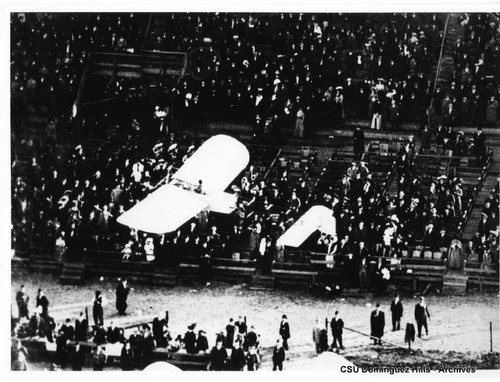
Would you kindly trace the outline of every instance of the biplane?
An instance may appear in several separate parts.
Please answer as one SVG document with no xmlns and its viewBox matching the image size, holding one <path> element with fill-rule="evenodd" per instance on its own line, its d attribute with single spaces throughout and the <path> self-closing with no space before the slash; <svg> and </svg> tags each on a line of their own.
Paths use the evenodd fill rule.
<svg viewBox="0 0 500 382">
<path fill-rule="evenodd" d="M 224 191 L 240 172 L 245 169 L 249 161 L 249 153 L 245 146 L 237 140 L 227 135 L 217 135 L 204 142 L 171 177 L 169 183 L 160 187 L 130 209 L 118 217 L 118 223 L 146 232 L 160 234 L 172 232 L 203 210 L 207 210 L 227 214 L 231 213 L 236 207 L 237 196 Z"/>
<path fill-rule="evenodd" d="M 298 247 L 313 233 L 317 230 L 332 236 L 336 236 L 336 222 L 332 210 L 324 206 L 317 205 L 312 207 L 293 224 L 277 241 L 277 245 L 281 245 L 294 247 Z"/>
</svg>

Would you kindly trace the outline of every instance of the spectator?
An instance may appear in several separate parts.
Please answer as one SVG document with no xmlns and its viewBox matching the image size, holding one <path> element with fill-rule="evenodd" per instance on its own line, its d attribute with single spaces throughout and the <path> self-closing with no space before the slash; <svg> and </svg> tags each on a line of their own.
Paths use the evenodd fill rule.
<svg viewBox="0 0 500 382">
<path fill-rule="evenodd" d="M 93 353 L 93 370 L 96 371 L 103 371 L 107 361 L 107 357 L 106 353 L 105 348 L 104 346 L 97 345 Z"/>
<path fill-rule="evenodd" d="M 36 299 L 36 308 L 41 307 L 41 317 L 45 319 L 49 317 L 48 312 L 49 301 L 45 295 L 41 288 L 40 289 L 39 287 L 38 292 Z"/>
<path fill-rule="evenodd" d="M 424 297 L 420 297 L 420 298 L 419 302 L 415 305 L 415 313 L 414 313 L 417 326 L 418 334 L 418 338 L 421 338 L 422 332 L 422 327 L 424 327 L 426 332 L 426 336 L 428 336 L 428 334 L 427 319 L 431 317 L 430 316 L 427 306 L 425 302 Z"/>
<path fill-rule="evenodd" d="M 278 368 L 280 372 L 281 371 L 283 370 L 283 363 L 285 360 L 286 356 L 285 351 L 286 350 L 282 344 L 282 340 L 278 339 L 275 346 L 273 350 L 273 358 L 272 356 L 273 364 L 273 371 L 276 371 Z"/>
<path fill-rule="evenodd" d="M 282 319 L 282 320 L 280 324 L 279 333 L 282 339 L 282 343 L 281 343 L 284 349 L 288 351 L 288 340 L 290 337 L 290 329 L 289 325 L 287 321 L 287 316 L 283 314 Z"/>
<path fill-rule="evenodd" d="M 119 315 L 125 315 L 126 310 L 128 305 L 127 304 L 127 299 L 130 289 L 127 285 L 127 281 L 128 280 L 124 279 L 119 281 L 116 291 L 116 308 L 118 312 Z"/>
<path fill-rule="evenodd" d="M 97 326 L 101 326 L 104 324 L 103 317 L 103 297 L 100 290 L 99 292 L 99 290 L 95 292 L 95 296 L 93 302 L 93 317 L 96 328 Z"/>
<path fill-rule="evenodd" d="M 399 294 L 397 294 L 391 303 L 391 307 L 392 323 L 393 328 L 392 331 L 395 331 L 400 330 L 400 324 L 403 313 L 403 307 L 401 302 L 399 299 Z"/>
<path fill-rule="evenodd" d="M 79 342 L 76 342 L 70 351 L 69 357 L 71 364 L 72 370 L 75 371 L 79 371 L 83 370 L 84 362 L 85 358 L 85 354 L 82 348 L 81 347 Z"/>
<path fill-rule="evenodd" d="M 225 369 L 226 362 L 227 358 L 227 354 L 226 350 L 223 346 L 222 341 L 217 341 L 215 346 L 212 349 L 210 355 L 210 361 L 208 369 L 212 371 L 221 371 Z"/>
<path fill-rule="evenodd" d="M 335 348 L 340 347 L 340 349 L 344 349 L 342 338 L 343 332 L 344 323 L 342 319 L 340 318 L 338 310 L 337 312 L 336 310 L 335 314 L 330 323 L 333 341 L 331 347 L 335 349 Z M 338 346 L 337 344 L 338 341 Z"/>
<path fill-rule="evenodd" d="M 383 311 L 381 311 L 379 302 L 376 305 L 376 310 L 372 311 L 370 320 L 371 332 L 370 336 L 374 341 L 374 345 L 382 345 L 382 341 L 381 339 L 384 333 L 385 321 L 385 315 Z"/>
<path fill-rule="evenodd" d="M 131 346 L 129 341 L 125 341 L 121 350 L 120 361 L 120 365 L 121 363 L 122 370 L 127 371 L 134 370 L 134 351 Z"/>
<path fill-rule="evenodd" d="M 29 320 L 29 312 L 28 308 L 29 296 L 26 295 L 24 283 L 20 286 L 20 290 L 16 293 L 16 301 L 18 308 L 18 317 L 21 318 L 25 318 Z"/>
</svg>

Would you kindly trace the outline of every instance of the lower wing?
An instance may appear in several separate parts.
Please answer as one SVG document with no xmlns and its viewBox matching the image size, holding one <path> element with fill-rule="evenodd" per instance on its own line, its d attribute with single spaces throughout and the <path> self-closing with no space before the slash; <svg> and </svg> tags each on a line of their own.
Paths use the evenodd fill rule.
<svg viewBox="0 0 500 382">
<path fill-rule="evenodd" d="M 117 222 L 135 229 L 152 233 L 161 234 L 174 231 L 205 208 L 208 207 L 208 203 L 202 199 L 196 194 L 171 185 L 166 185 L 159 188 L 129 210 L 118 217 Z"/>
<path fill-rule="evenodd" d="M 324 233 L 334 236 L 336 235 L 336 224 L 335 219 L 332 215 L 332 211 L 326 207 L 322 206 L 313 206 L 278 239 L 277 244 L 280 245 L 284 245 L 294 247 L 299 247 L 311 234 L 317 230 L 319 230 Z"/>
</svg>

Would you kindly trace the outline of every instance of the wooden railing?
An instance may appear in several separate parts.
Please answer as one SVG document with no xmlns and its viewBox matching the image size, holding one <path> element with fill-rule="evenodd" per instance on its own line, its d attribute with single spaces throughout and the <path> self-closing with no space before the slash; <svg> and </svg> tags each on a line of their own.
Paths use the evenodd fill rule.
<svg viewBox="0 0 500 382">
<path fill-rule="evenodd" d="M 451 15 L 447 15 L 443 35 L 440 52 L 436 74 L 434 79 L 433 88 L 433 96 L 431 97 L 431 101 L 429 107 L 429 117 L 430 119 L 431 111 L 433 110 L 435 98 L 434 97 L 435 90 L 436 90 L 440 75 L 442 66 L 443 59 L 444 49 L 446 42 L 446 38 L 450 16 Z M 430 126 L 430 120 L 429 122 L 428 120 L 429 124 Z"/>
</svg>

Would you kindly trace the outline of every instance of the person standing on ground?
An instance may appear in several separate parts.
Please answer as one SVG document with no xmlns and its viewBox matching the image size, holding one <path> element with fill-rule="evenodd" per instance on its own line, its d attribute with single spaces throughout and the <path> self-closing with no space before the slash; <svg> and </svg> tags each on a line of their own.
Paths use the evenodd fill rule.
<svg viewBox="0 0 500 382">
<path fill-rule="evenodd" d="M 183 341 L 186 352 L 190 354 L 194 354 L 197 353 L 196 346 L 196 335 L 194 332 L 196 325 L 195 323 L 192 324 L 188 326 L 188 331 L 185 333 Z"/>
<path fill-rule="evenodd" d="M 29 320 L 29 312 L 28 308 L 29 296 L 26 295 L 24 283 L 20 286 L 20 290 L 16 293 L 16 301 L 18 308 L 19 316 L 20 320 L 21 318 L 25 318 Z"/>
<path fill-rule="evenodd" d="M 376 303 L 376 308 L 371 314 L 370 322 L 371 326 L 371 336 L 374 341 L 374 345 L 382 345 L 381 339 L 384 333 L 385 321 L 385 315 L 383 311 L 381 311 L 379 303 Z"/>
<path fill-rule="evenodd" d="M 431 317 L 430 316 L 427 306 L 425 302 L 424 297 L 420 297 L 420 301 L 416 304 L 414 313 L 416 322 L 417 323 L 418 337 L 421 338 L 422 326 L 425 328 L 426 334 L 428 337 L 428 332 L 427 319 Z"/>
<path fill-rule="evenodd" d="M 332 344 L 332 348 L 337 348 L 337 340 L 338 342 L 338 346 L 342 349 L 344 349 L 343 345 L 342 338 L 344 323 L 342 319 L 340 318 L 339 313 L 337 310 L 335 313 L 334 319 L 333 317 L 330 323 L 330 324 L 333 340 Z"/>
<path fill-rule="evenodd" d="M 93 303 L 93 316 L 95 325 L 97 328 L 100 324 L 102 326 L 104 325 L 103 320 L 103 298 L 101 293 L 98 289 L 95 293 L 95 297 Z"/>
<path fill-rule="evenodd" d="M 353 150 L 355 154 L 356 159 L 360 159 L 365 149 L 364 144 L 364 138 L 365 138 L 363 130 L 361 130 L 360 126 L 356 126 L 355 130 L 353 134 Z"/>
<path fill-rule="evenodd" d="M 229 349 L 233 347 L 233 345 L 235 333 L 236 328 L 234 323 L 233 318 L 230 318 L 228 325 L 226 325 L 226 342 L 225 347 Z"/>
<path fill-rule="evenodd" d="M 391 304 L 392 322 L 393 327 L 392 331 L 400 330 L 401 319 L 403 314 L 403 306 L 400 300 L 399 299 L 399 294 L 397 294 Z"/>
<path fill-rule="evenodd" d="M 127 284 L 127 279 L 122 279 L 124 280 L 120 280 L 117 286 L 116 293 L 116 308 L 118 312 L 119 315 L 124 315 L 126 314 L 127 304 L 127 300 L 130 289 Z"/>
<path fill-rule="evenodd" d="M 316 321 L 314 327 L 313 325 L 313 330 L 312 335 L 313 333 L 312 339 L 313 337 L 313 342 L 315 343 L 316 353 L 319 354 L 321 353 L 321 344 L 320 339 L 321 329 L 318 318 L 316 318 Z"/>
<path fill-rule="evenodd" d="M 286 355 L 284 346 L 282 345 L 282 341 L 278 338 L 275 348 L 274 346 L 272 361 L 273 359 L 273 371 L 276 371 L 278 368 L 280 372 L 281 371 L 283 370 L 283 362 L 285 361 Z"/>
<path fill-rule="evenodd" d="M 46 318 L 48 317 L 48 311 L 49 301 L 45 295 L 41 288 L 39 288 L 36 300 L 36 305 L 37 309 L 40 305 L 42 310 L 41 315 L 41 317 L 45 319 Z"/>
<path fill-rule="evenodd" d="M 290 329 L 289 325 L 287 321 L 287 317 L 285 314 L 282 316 L 282 320 L 280 324 L 279 333 L 282 339 L 282 344 L 284 349 L 288 351 L 288 340 L 290 337 Z"/>
</svg>

